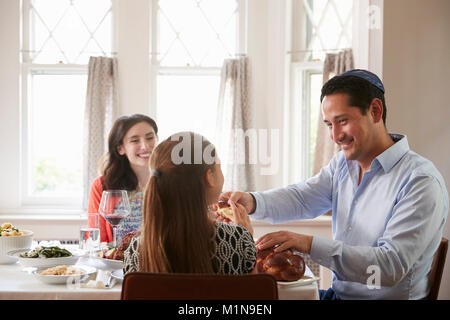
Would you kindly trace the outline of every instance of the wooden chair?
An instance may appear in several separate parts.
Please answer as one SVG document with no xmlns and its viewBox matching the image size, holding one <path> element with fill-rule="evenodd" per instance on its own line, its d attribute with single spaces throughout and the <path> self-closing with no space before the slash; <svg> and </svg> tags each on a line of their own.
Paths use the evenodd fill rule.
<svg viewBox="0 0 450 320">
<path fill-rule="evenodd" d="M 178 274 L 133 272 L 125 275 L 123 282 L 121 296 L 121 300 L 278 300 L 278 295 L 277 282 L 273 276 L 266 274 L 224 275 L 196 274 Z"/>
<path fill-rule="evenodd" d="M 431 286 L 430 291 L 428 295 L 425 299 L 432 300 L 437 300 L 441 281 L 442 276 L 445 263 L 448 246 L 448 239 L 443 237 L 439 246 L 434 256 L 433 261 L 429 275 L 429 279 Z"/>
</svg>

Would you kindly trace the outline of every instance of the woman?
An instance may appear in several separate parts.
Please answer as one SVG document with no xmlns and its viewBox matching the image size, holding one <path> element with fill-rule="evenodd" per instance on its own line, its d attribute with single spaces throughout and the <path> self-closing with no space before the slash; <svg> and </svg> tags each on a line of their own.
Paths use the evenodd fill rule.
<svg viewBox="0 0 450 320">
<path fill-rule="evenodd" d="M 116 120 L 110 132 L 108 140 L 108 152 L 102 165 L 101 176 L 97 177 L 92 183 L 89 197 L 88 213 L 98 213 L 99 206 L 103 190 L 127 190 L 130 202 L 131 210 L 130 215 L 121 221 L 118 230 L 117 238 L 118 244 L 126 233 L 137 231 L 140 228 L 142 220 L 142 206 L 143 190 L 150 176 L 149 165 L 149 160 L 158 139 L 158 128 L 154 120 L 145 115 L 139 114 L 135 114 L 130 116 L 122 116 Z M 103 217 L 100 217 L 100 242 L 113 242 L 113 235 L 112 228 Z"/>
<path fill-rule="evenodd" d="M 124 273 L 138 271 L 160 273 L 201 273 L 234 274 L 250 273 L 253 269 L 256 261 L 256 249 L 252 235 L 249 230 L 253 231 L 247 213 L 242 205 L 230 202 L 234 215 L 234 222 L 243 226 L 214 221 L 214 215 L 207 209 L 216 204 L 223 187 L 224 179 L 214 146 L 200 135 L 188 132 L 172 135 L 155 148 L 151 160 L 152 175 L 146 187 L 144 198 L 142 235 L 132 239 L 124 255 Z"/>
</svg>

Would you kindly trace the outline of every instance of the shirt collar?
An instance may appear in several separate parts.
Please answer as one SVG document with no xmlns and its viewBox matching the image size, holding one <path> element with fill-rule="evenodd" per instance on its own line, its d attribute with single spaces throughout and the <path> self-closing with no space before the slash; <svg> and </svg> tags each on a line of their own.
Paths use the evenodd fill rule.
<svg viewBox="0 0 450 320">
<path fill-rule="evenodd" d="M 395 143 L 375 158 L 379 163 L 383 169 L 385 173 L 388 173 L 401 158 L 410 150 L 406 135 L 394 134 L 395 133 L 389 134 Z"/>
</svg>

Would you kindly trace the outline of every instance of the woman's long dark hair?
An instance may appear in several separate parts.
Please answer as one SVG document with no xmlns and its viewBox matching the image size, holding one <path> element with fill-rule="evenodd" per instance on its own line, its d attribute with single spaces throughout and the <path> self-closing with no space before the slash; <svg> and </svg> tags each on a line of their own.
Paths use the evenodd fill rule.
<svg viewBox="0 0 450 320">
<path fill-rule="evenodd" d="M 156 135 L 158 132 L 158 128 L 155 121 L 151 118 L 145 115 L 139 114 L 134 114 L 132 115 L 119 117 L 114 123 L 109 135 L 108 142 L 108 152 L 100 165 L 100 172 L 104 177 L 103 186 L 104 190 L 110 189 L 135 190 L 138 186 L 138 180 L 136 175 L 132 169 L 126 155 L 120 155 L 118 152 L 118 147 L 123 144 L 124 137 L 130 128 L 141 122 L 146 122 L 151 125 Z"/>
<path fill-rule="evenodd" d="M 215 248 L 213 240 L 214 232 L 214 223 L 208 216 L 208 205 L 206 195 L 206 173 L 208 169 L 214 170 L 214 164 L 204 158 L 205 149 L 211 159 L 215 162 L 216 154 L 214 146 L 202 136 L 189 132 L 184 132 L 173 135 L 161 143 L 154 149 L 150 162 L 152 171 L 152 175 L 147 184 L 144 195 L 142 235 L 140 245 L 140 271 L 160 273 L 213 273 L 212 258 Z M 177 157 L 183 158 L 184 163 L 178 162 Z M 181 143 L 184 143 L 184 149 L 180 150 Z"/>
</svg>

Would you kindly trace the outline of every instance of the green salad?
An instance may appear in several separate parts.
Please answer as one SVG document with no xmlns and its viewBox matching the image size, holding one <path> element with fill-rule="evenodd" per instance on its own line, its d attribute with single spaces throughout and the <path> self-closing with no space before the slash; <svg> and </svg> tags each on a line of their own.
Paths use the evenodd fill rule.
<svg viewBox="0 0 450 320">
<path fill-rule="evenodd" d="M 35 248 L 35 249 L 25 253 L 19 255 L 20 257 L 25 258 L 52 258 L 65 257 L 72 256 L 71 252 L 65 249 L 56 246 L 44 247 L 39 246 Z"/>
</svg>

